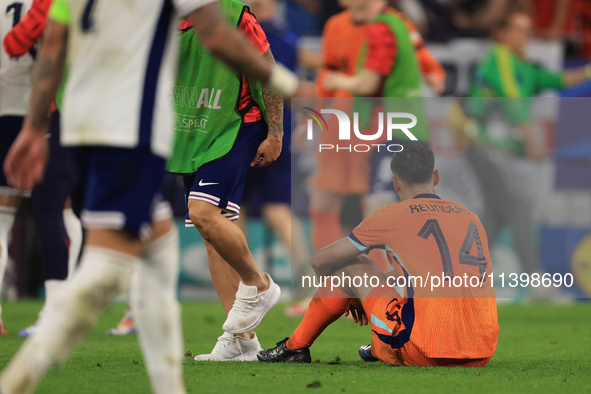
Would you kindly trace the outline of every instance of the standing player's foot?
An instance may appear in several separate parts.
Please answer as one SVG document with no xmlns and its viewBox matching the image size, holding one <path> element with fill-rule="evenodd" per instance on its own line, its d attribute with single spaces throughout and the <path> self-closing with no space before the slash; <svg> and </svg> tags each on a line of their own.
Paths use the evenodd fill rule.
<svg viewBox="0 0 591 394">
<path fill-rule="evenodd" d="M 223 326 L 224 331 L 234 334 L 243 333 L 253 330 L 259 325 L 262 319 L 277 303 L 280 297 L 281 291 L 278 285 L 274 283 L 269 274 L 265 273 L 269 283 L 268 289 L 264 292 L 257 294 L 258 290 L 256 286 L 248 286 L 240 282 L 235 301 L 232 308 L 229 313 L 226 321 Z"/>
<path fill-rule="evenodd" d="M 18 335 L 22 337 L 27 337 L 32 335 L 35 334 L 40 324 L 42 318 L 45 313 L 45 305 L 39 313 L 37 321 L 32 325 L 26 328 L 22 329 L 18 332 Z"/>
<path fill-rule="evenodd" d="M 36 332 L 39 325 L 40 319 L 38 319 L 34 324 L 26 328 L 22 329 L 18 332 L 18 335 L 22 337 L 27 337 L 32 335 Z"/>
<path fill-rule="evenodd" d="M 371 344 L 367 344 L 369 345 L 364 345 L 360 346 L 359 350 L 359 354 L 361 358 L 365 361 L 372 362 L 378 361 L 379 359 L 373 356 L 371 350 Z"/>
<path fill-rule="evenodd" d="M 282 341 L 278 342 L 275 348 L 259 351 L 257 356 L 259 361 L 272 363 L 279 362 L 304 363 L 311 363 L 311 357 L 309 348 L 303 348 L 294 350 L 290 350 L 286 347 L 286 343 L 289 338 L 286 338 Z"/>
<path fill-rule="evenodd" d="M 218 337 L 218 340 L 213 350 L 210 354 L 204 354 L 195 356 L 194 361 L 256 361 L 258 351 L 263 350 L 256 335 L 249 340 L 239 336 L 234 336 L 234 334 L 225 332 L 222 336 Z"/>
<path fill-rule="evenodd" d="M 106 335 L 110 335 L 121 336 L 130 335 L 135 333 L 135 321 L 130 309 L 127 309 L 123 318 L 118 324 L 116 328 L 111 329 L 107 330 Z"/>
</svg>

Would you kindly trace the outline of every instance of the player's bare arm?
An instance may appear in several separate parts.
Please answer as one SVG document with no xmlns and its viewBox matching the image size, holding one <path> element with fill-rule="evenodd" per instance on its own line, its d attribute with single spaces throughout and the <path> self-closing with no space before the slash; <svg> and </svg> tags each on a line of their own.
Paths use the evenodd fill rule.
<svg viewBox="0 0 591 394">
<path fill-rule="evenodd" d="M 47 131 L 49 120 L 48 114 L 61 80 L 66 57 L 68 30 L 67 26 L 54 21 L 49 21 L 44 36 L 37 60 L 33 69 L 31 99 L 28 112 L 21 131 L 11 148 L 4 164 L 4 170 L 10 183 L 16 188 L 23 190 L 29 190 L 42 180 L 46 161 L 48 156 L 45 135 Z"/>
<path fill-rule="evenodd" d="M 272 64 L 267 58 L 258 56 L 254 49 L 226 20 L 218 4 L 214 2 L 206 5 L 194 11 L 189 16 L 189 20 L 195 25 L 195 31 L 205 48 L 240 73 L 250 78 L 270 83 L 275 89 L 285 97 L 302 96 L 314 97 L 315 90 L 312 84 L 300 81 L 293 73 L 282 66 Z"/>
<path fill-rule="evenodd" d="M 274 162 L 279 156 L 282 150 L 283 128 L 283 109 L 284 105 L 282 96 L 267 83 L 263 83 L 263 99 L 267 110 L 268 122 L 268 136 L 260 145 L 255 156 L 251 162 L 251 166 L 264 167 Z M 270 48 L 262 56 L 268 59 L 272 63 L 276 63 Z M 263 159 L 259 162 L 260 156 Z"/>
<path fill-rule="evenodd" d="M 565 72 L 565 82 L 567 86 L 574 86 L 585 82 L 591 79 L 591 65 L 587 65 L 587 66 Z"/>
<path fill-rule="evenodd" d="M 345 237 L 319 250 L 311 259 L 311 265 L 314 269 L 316 274 L 320 276 L 325 276 L 330 275 L 343 264 L 354 258 L 364 253 L 352 244 L 348 237 Z"/>
<path fill-rule="evenodd" d="M 196 33 L 203 45 L 216 56 L 241 73 L 249 77 L 264 81 L 268 81 L 271 74 L 271 63 L 257 55 L 256 51 L 247 43 L 246 39 L 227 23 L 225 17 L 218 4 L 214 2 L 197 9 L 189 15 L 189 20 L 194 24 Z"/>
<path fill-rule="evenodd" d="M 341 73 L 328 73 L 325 78 L 324 84 L 324 88 L 328 90 L 343 89 L 355 95 L 364 96 L 372 96 L 377 94 L 382 81 L 382 76 L 377 72 L 368 70 L 364 70 L 353 76 L 348 76 Z"/>
</svg>

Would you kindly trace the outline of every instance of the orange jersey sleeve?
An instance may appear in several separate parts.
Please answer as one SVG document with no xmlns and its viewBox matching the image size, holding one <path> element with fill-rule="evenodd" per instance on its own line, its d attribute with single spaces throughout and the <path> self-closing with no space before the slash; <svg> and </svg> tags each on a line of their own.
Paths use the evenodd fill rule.
<svg viewBox="0 0 591 394">
<path fill-rule="evenodd" d="M 477 216 L 461 205 L 432 195 L 423 195 L 380 209 L 354 229 L 349 238 L 352 243 L 362 251 L 377 247 L 383 248 L 393 255 L 396 269 L 409 280 L 405 289 L 405 296 L 413 299 L 413 309 L 414 321 L 408 340 L 425 356 L 431 358 L 475 359 L 491 357 L 496 349 L 498 330 L 495 293 L 491 283 L 492 265 L 485 231 Z M 454 277 L 459 287 L 450 286 Z M 472 278 L 476 280 L 469 283 L 466 278 Z"/>
<path fill-rule="evenodd" d="M 444 69 L 437 59 L 435 59 L 430 51 L 427 48 L 423 47 L 416 51 L 416 55 L 423 75 L 433 75 L 443 82 L 444 82 L 446 78 L 446 74 Z"/>
</svg>

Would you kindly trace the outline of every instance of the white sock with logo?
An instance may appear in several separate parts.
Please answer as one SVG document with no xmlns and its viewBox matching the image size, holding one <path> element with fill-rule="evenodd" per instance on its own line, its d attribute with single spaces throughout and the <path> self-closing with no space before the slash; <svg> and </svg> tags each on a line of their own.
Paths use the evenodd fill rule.
<svg viewBox="0 0 591 394">
<path fill-rule="evenodd" d="M 89 246 L 85 249 L 80 267 L 63 291 L 57 293 L 57 297 L 48 303 L 45 317 L 41 321 L 38 329 L 34 336 L 29 337 L 0 377 L 0 391 L 13 394 L 31 393 L 50 367 L 63 361 L 83 340 L 95 324 L 99 314 L 127 285 L 139 258 L 105 249 Z"/>
<path fill-rule="evenodd" d="M 82 226 L 80 220 L 73 211 L 72 209 L 64 209 L 63 215 L 66 231 L 70 240 L 68 264 L 68 275 L 67 279 L 71 278 L 77 266 L 83 239 L 83 235 Z"/>
<path fill-rule="evenodd" d="M 131 304 L 139 339 L 144 355 L 153 390 L 157 394 L 184 394 L 185 390 L 182 374 L 183 341 L 179 306 L 176 295 L 179 262 L 178 233 L 175 227 L 172 231 L 148 244 L 136 274 L 132 277 L 131 290 Z"/>
</svg>

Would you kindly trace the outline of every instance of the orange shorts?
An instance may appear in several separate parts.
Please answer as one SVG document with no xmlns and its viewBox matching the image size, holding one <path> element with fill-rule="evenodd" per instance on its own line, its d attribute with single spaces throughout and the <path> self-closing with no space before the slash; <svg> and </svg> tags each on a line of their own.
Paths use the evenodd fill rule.
<svg viewBox="0 0 591 394">
<path fill-rule="evenodd" d="M 414 319 L 413 300 L 392 298 L 366 298 L 364 308 L 371 322 L 372 336 L 371 348 L 373 356 L 385 362 L 395 365 L 422 366 L 447 366 L 480 367 L 486 365 L 491 357 L 476 359 L 430 358 L 425 356 L 413 343 L 410 339 L 410 333 Z M 406 313 L 413 315 L 403 317 L 405 304 L 407 306 Z M 411 326 L 406 328 L 404 320 Z"/>
</svg>

